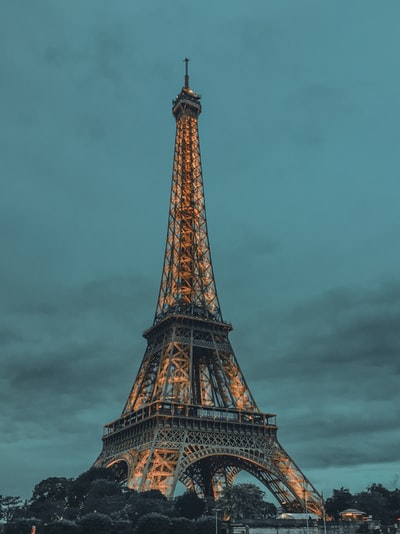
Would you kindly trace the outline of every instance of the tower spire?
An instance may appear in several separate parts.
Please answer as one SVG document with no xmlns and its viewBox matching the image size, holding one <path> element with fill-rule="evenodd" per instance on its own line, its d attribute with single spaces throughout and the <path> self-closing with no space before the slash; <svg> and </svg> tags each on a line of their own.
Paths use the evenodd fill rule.
<svg viewBox="0 0 400 534">
<path fill-rule="evenodd" d="M 222 317 L 215 284 L 210 251 L 207 226 L 202 174 L 198 125 L 198 118 L 201 112 L 200 96 L 189 88 L 188 58 L 185 58 L 185 86 L 173 102 L 173 114 L 176 120 L 176 129 L 174 158 L 168 228 L 163 271 L 154 323 L 158 322 L 168 315 L 176 313 L 222 321 Z"/>
<path fill-rule="evenodd" d="M 184 86 L 187 90 L 189 87 L 189 80 L 188 65 L 190 60 L 189 58 L 185 58 L 184 60 L 185 64 L 185 79 Z"/>
</svg>

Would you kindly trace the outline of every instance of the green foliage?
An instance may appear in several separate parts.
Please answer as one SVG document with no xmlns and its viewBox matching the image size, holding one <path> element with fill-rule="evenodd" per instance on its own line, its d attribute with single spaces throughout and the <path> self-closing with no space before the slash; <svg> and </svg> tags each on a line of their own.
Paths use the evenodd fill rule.
<svg viewBox="0 0 400 534">
<path fill-rule="evenodd" d="M 113 522 L 112 529 L 109 534 L 132 534 L 133 530 L 132 529 L 132 524 L 130 521 L 126 520 L 114 520 Z"/>
<path fill-rule="evenodd" d="M 131 490 L 123 490 L 115 480 L 112 470 L 100 469 L 91 469 L 74 480 L 64 478 L 51 477 L 40 482 L 35 486 L 30 501 L 23 504 L 19 497 L 0 496 L 0 516 L 6 522 L 4 534 L 30 534 L 32 525 L 37 525 L 38 534 L 137 534 L 145 533 L 180 534 L 215 534 L 215 515 L 208 517 L 202 516 L 205 509 L 212 510 L 215 506 L 221 510 L 218 515 L 220 522 L 223 515 L 237 520 L 248 519 L 261 519 L 276 515 L 276 506 L 264 500 L 264 492 L 258 486 L 251 484 L 239 484 L 225 491 L 216 504 L 200 499 L 196 494 L 188 492 L 178 497 L 171 503 L 158 489 L 141 493 Z M 326 500 L 326 514 L 339 518 L 339 513 L 348 508 L 356 508 L 387 525 L 395 524 L 400 514 L 400 489 L 391 491 L 380 484 L 371 484 L 365 491 L 352 495 L 347 488 L 334 489 L 332 497 Z"/>
<path fill-rule="evenodd" d="M 40 531 L 44 534 L 78 534 L 79 530 L 78 526 L 75 522 L 67 520 L 63 520 L 59 521 L 56 521 L 44 524 Z"/>
<path fill-rule="evenodd" d="M 327 499 L 325 502 L 325 509 L 328 516 L 332 517 L 336 520 L 340 518 L 339 513 L 349 508 L 354 508 L 356 507 L 354 503 L 355 499 L 348 489 L 342 487 L 339 489 L 334 489 L 333 492 L 332 497 Z"/>
<path fill-rule="evenodd" d="M 367 488 L 367 490 L 360 493 L 355 496 L 355 507 L 365 512 L 370 515 L 375 519 L 381 520 L 384 524 L 395 523 L 397 517 L 400 510 L 400 504 L 399 489 L 392 492 L 383 487 L 381 484 L 373 484 Z M 399 498 L 398 506 L 393 506 L 396 501 L 396 491 Z"/>
<path fill-rule="evenodd" d="M 197 534 L 215 534 L 215 518 L 211 517 L 200 517 L 195 523 L 195 531 L 193 531 Z"/>
<path fill-rule="evenodd" d="M 117 512 L 124 507 L 126 500 L 119 485 L 114 481 L 102 479 L 97 479 L 92 481 L 88 489 L 84 504 L 82 506 L 82 514 L 85 514 L 99 510 L 103 513 L 111 515 L 113 512 Z"/>
<path fill-rule="evenodd" d="M 195 519 L 199 517 L 204 513 L 205 507 L 205 501 L 197 496 L 195 492 L 185 492 L 183 495 L 179 496 L 175 499 L 175 503 L 174 507 L 178 515 L 190 519 Z"/>
<path fill-rule="evenodd" d="M 400 515 L 400 489 L 395 489 L 395 490 L 391 492 L 389 497 L 388 500 L 389 504 L 389 508 L 394 519 L 395 520 L 399 521 Z"/>
<path fill-rule="evenodd" d="M 166 534 L 170 532 L 172 524 L 172 522 L 168 516 L 154 512 L 142 516 L 138 521 L 135 532 L 137 534 L 157 534 L 164 533 Z"/>
<path fill-rule="evenodd" d="M 171 504 L 164 495 L 157 491 L 158 492 L 148 492 L 140 493 L 138 499 L 136 503 L 135 512 L 140 515 L 144 515 L 152 512 L 156 512 L 163 515 L 172 515 L 172 508 Z"/>
<path fill-rule="evenodd" d="M 110 534 L 112 527 L 112 522 L 111 518 L 107 515 L 94 512 L 84 516 L 80 519 L 78 523 L 79 529 L 80 534 Z"/>
<path fill-rule="evenodd" d="M 2 519 L 6 522 L 8 522 L 15 517 L 16 511 L 19 510 L 22 504 L 22 500 L 18 497 L 10 496 L 4 496 L 0 495 L 0 519 Z"/>
<path fill-rule="evenodd" d="M 42 501 L 52 501 L 56 502 L 61 501 L 65 501 L 67 494 L 68 489 L 71 484 L 71 480 L 64 477 L 50 477 L 38 483 L 34 488 L 31 500 L 31 502 Z"/>
<path fill-rule="evenodd" d="M 166 496 L 160 491 L 155 489 L 143 492 L 140 494 L 143 499 L 150 499 L 155 500 L 168 501 L 167 500 Z"/>
<path fill-rule="evenodd" d="M 340 519 L 340 512 L 350 508 L 355 508 L 373 517 L 373 519 L 381 521 L 384 524 L 394 524 L 400 515 L 400 490 L 398 489 L 391 491 L 379 484 L 371 484 L 365 491 L 352 495 L 346 488 L 334 489 L 332 497 L 327 499 L 325 503 L 325 507 L 327 514 L 335 519 Z"/>
<path fill-rule="evenodd" d="M 265 492 L 261 490 L 258 486 L 248 483 L 236 485 L 230 488 L 225 489 L 221 497 L 217 503 L 217 507 L 223 510 L 226 516 L 236 520 L 245 518 L 260 519 L 276 513 L 276 507 L 271 503 L 267 503 L 264 499 Z"/>
<path fill-rule="evenodd" d="M 6 524 L 4 528 L 4 534 L 31 534 L 32 526 L 36 525 L 38 529 L 41 527 L 41 522 L 36 520 L 35 518 L 18 518 Z"/>
<path fill-rule="evenodd" d="M 105 480 L 114 481 L 115 479 L 113 471 L 111 469 L 101 468 L 92 468 L 83 473 L 76 479 L 70 485 L 67 498 L 69 506 L 78 508 L 82 506 L 86 498 L 93 481 L 101 479 Z"/>
<path fill-rule="evenodd" d="M 71 480 L 64 477 L 50 477 L 38 483 L 34 488 L 29 504 L 29 513 L 46 522 L 49 521 L 59 520 L 63 518 L 64 512 L 67 506 L 67 494 L 72 483 Z"/>
<path fill-rule="evenodd" d="M 179 517 L 175 518 L 170 518 L 170 532 L 174 534 L 193 534 L 195 526 L 192 520 L 183 517 Z"/>
</svg>

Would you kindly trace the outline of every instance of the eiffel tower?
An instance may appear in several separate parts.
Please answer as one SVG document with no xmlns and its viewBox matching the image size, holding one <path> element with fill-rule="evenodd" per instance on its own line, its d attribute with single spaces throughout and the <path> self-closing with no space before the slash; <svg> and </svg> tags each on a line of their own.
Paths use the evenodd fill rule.
<svg viewBox="0 0 400 534">
<path fill-rule="evenodd" d="M 94 466 L 112 468 L 127 487 L 139 491 L 157 489 L 169 497 L 173 496 L 178 481 L 200 496 L 217 498 L 225 487 L 231 487 L 240 471 L 244 471 L 256 477 L 273 495 L 284 510 L 322 514 L 322 498 L 278 442 L 276 415 L 259 411 L 239 366 L 228 336 L 232 328 L 222 317 L 215 284 L 208 237 L 198 131 L 198 118 L 201 112 L 200 96 L 189 87 L 188 59 L 186 59 L 184 86 L 173 102 L 172 112 L 176 120 L 176 133 L 168 227 L 164 263 L 159 294 L 153 325 L 143 334 L 147 342 L 147 348 L 130 394 L 120 417 L 104 427 L 103 449 Z"/>
</svg>

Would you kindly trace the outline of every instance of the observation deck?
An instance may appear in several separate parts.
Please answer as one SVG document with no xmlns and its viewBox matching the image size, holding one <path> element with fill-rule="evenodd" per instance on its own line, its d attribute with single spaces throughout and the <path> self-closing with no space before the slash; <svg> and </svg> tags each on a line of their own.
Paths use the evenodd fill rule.
<svg viewBox="0 0 400 534">
<path fill-rule="evenodd" d="M 186 428 L 200 430 L 218 430 L 228 433 L 244 433 L 248 432 L 276 436 L 276 414 L 245 411 L 200 405 L 193 405 L 170 402 L 154 402 L 134 412 L 130 413 L 104 426 L 103 440 L 119 434 L 126 434 L 129 430 L 133 431 L 134 427 L 141 426 L 146 423 L 151 425 L 161 422 L 163 426 Z"/>
</svg>

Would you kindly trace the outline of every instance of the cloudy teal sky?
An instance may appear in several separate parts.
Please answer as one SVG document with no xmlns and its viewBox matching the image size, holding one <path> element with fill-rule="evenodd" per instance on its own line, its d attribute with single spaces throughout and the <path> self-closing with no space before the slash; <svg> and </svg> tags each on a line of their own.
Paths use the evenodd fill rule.
<svg viewBox="0 0 400 534">
<path fill-rule="evenodd" d="M 1 243 L 0 494 L 30 496 L 34 484 L 50 476 L 77 476 L 91 465 L 101 450 L 102 426 L 120 415 L 146 347 L 141 334 L 153 321 L 164 253 L 175 127 L 170 104 L 183 84 L 184 56 L 190 57 L 191 86 L 203 96 L 200 134 L 209 230 L 217 286 L 224 318 L 235 326 L 231 340 L 248 383 L 261 409 L 278 414 L 280 442 L 318 489 L 326 495 L 343 486 L 356 493 L 373 482 L 399 488 L 400 462 L 400 308 L 399 185 L 400 3 L 396 0 L 341 0 L 157 1 L 99 0 L 2 0 L 0 7 L 0 227 Z"/>
</svg>

